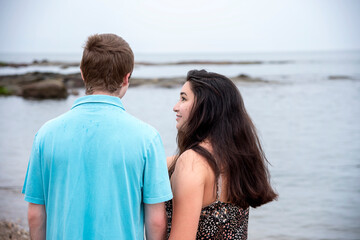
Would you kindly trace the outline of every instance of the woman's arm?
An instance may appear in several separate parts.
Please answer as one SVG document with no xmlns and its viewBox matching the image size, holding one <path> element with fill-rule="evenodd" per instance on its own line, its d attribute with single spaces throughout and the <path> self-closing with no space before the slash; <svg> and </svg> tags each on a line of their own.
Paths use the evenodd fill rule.
<svg viewBox="0 0 360 240">
<path fill-rule="evenodd" d="M 169 239 L 174 240 L 179 239 L 184 240 L 191 239 L 195 239 L 197 231 L 203 200 L 205 182 L 205 178 L 207 173 L 207 168 L 202 158 L 198 154 L 191 150 L 190 150 L 183 153 L 178 159 L 175 170 L 172 176 L 171 180 L 173 191 L 173 209 L 171 233 Z"/>
</svg>

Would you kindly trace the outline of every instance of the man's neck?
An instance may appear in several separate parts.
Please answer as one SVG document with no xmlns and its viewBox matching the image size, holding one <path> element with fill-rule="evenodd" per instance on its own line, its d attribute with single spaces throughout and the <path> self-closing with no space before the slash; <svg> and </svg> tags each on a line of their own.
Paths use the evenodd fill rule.
<svg viewBox="0 0 360 240">
<path fill-rule="evenodd" d="M 120 97 L 119 91 L 114 91 L 116 92 L 111 93 L 107 91 L 106 91 L 96 90 L 98 91 L 94 91 L 91 95 L 105 95 L 117 97 L 121 98 Z"/>
</svg>

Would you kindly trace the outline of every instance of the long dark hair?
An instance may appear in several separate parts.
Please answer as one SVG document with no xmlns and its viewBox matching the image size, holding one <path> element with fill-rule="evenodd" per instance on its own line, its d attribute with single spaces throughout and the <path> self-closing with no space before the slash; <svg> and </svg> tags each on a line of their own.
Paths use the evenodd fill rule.
<svg viewBox="0 0 360 240">
<path fill-rule="evenodd" d="M 272 188 L 270 182 L 270 176 L 267 167 L 267 160 L 261 146 L 255 127 L 246 111 L 241 95 L 238 89 L 232 81 L 226 77 L 219 74 L 208 72 L 204 70 L 193 70 L 188 72 L 187 79 L 195 96 L 195 100 L 188 120 L 178 131 L 177 139 L 178 147 L 178 152 L 174 162 L 170 167 L 169 172 L 170 174 L 174 171 L 177 158 L 185 151 L 191 149 L 203 156 L 205 158 L 215 174 L 216 179 L 222 174 L 227 182 L 227 201 L 237 204 L 243 208 L 260 206 L 277 198 L 277 195 Z M 212 148 L 212 154 L 199 144 L 205 141 L 210 141 Z"/>
</svg>

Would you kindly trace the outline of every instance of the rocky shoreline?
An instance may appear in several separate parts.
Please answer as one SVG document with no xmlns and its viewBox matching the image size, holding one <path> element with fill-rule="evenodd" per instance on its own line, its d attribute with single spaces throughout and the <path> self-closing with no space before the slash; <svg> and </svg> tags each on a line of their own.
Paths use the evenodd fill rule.
<svg viewBox="0 0 360 240">
<path fill-rule="evenodd" d="M 30 73 L 15 75 L 0 75 L 0 96 L 8 96 L 13 95 L 31 99 L 64 99 L 70 94 L 78 94 L 78 88 L 84 88 L 84 86 L 80 73 L 69 74 L 65 74 L 49 72 L 30 72 Z M 189 61 L 167 62 L 158 63 L 150 62 L 135 62 L 135 67 L 140 66 L 190 65 L 227 65 L 274 64 L 286 64 L 291 62 L 289 61 L 199 61 Z M 185 77 L 166 77 L 162 78 L 130 78 L 130 87 L 134 87 L 144 85 L 150 85 L 167 88 L 177 87 L 183 84 L 185 80 Z M 0 67 L 16 68 L 36 66 L 55 66 L 64 69 L 72 67 L 79 68 L 79 62 L 74 63 L 58 61 L 49 61 L 45 59 L 43 60 L 35 60 L 29 63 L 22 63 L 0 62 Z M 235 82 L 250 83 L 268 83 L 269 81 L 262 79 L 249 76 L 244 74 L 233 77 L 229 77 Z"/>
<path fill-rule="evenodd" d="M 12 96 L 10 95 L 20 96 L 29 99 L 63 99 L 72 94 L 77 96 L 79 88 L 85 88 L 80 73 L 74 73 L 70 74 L 49 72 L 29 72 L 29 73 L 14 75 L 0 75 L 0 96 Z M 135 67 L 146 66 L 186 65 L 192 66 L 197 65 L 247 65 L 270 64 L 288 64 L 293 62 L 288 60 L 274 61 L 216 61 L 194 60 L 192 61 L 158 62 L 135 62 Z M 130 87 L 134 87 L 144 85 L 150 85 L 158 87 L 169 88 L 177 87 L 183 84 L 185 80 L 184 76 L 180 77 L 144 78 L 131 77 L 130 82 Z M 53 66 L 61 69 L 74 68 L 79 68 L 79 62 L 49 61 L 45 59 L 43 60 L 35 60 L 31 62 L 23 63 L 0 62 L 0 68 L 24 68 L 36 66 L 45 67 Z M 236 83 L 251 84 L 257 84 L 278 83 L 277 81 L 254 77 L 244 74 L 240 74 L 236 76 L 227 76 Z M 358 80 L 357 77 L 342 75 L 331 75 L 326 77 L 329 80 Z"/>
<path fill-rule="evenodd" d="M 19 225 L 16 223 L 4 220 L 1 220 L 0 223 L 0 239 L 3 240 L 30 240 L 30 236 L 28 231 L 24 229 Z"/>
<path fill-rule="evenodd" d="M 85 88 L 80 73 L 70 74 L 65 74 L 45 72 L 32 72 L 19 75 L 8 75 L 0 76 L 0 95 L 7 96 L 14 95 L 32 99 L 64 99 L 70 94 L 78 94 L 77 88 Z M 130 78 L 130 86 L 133 87 L 144 85 L 151 85 L 165 88 L 169 88 L 181 86 L 185 82 L 185 77 L 170 77 L 166 78 Z M 231 78 L 234 82 L 253 83 L 269 83 L 269 81 L 258 78 L 254 78 L 244 74 L 239 75 Z"/>
<path fill-rule="evenodd" d="M 193 60 L 189 61 L 185 61 L 165 62 L 151 62 L 141 61 L 135 62 L 135 66 L 155 66 L 178 65 L 238 65 L 271 64 L 287 64 L 292 63 L 292 61 L 286 60 L 282 60 L 274 61 L 276 60 L 268 61 L 218 61 Z M 60 68 L 65 69 L 71 67 L 79 67 L 79 62 L 72 62 L 50 61 L 45 59 L 43 60 L 35 60 L 29 63 L 24 63 L 0 62 L 0 67 L 12 67 L 16 68 L 20 67 L 37 66 L 60 66 Z"/>
</svg>

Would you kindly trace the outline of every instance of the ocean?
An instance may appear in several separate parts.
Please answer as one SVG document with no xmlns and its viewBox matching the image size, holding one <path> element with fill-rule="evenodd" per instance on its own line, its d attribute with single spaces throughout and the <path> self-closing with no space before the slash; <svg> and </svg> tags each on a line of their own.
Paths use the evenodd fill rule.
<svg viewBox="0 0 360 240">
<path fill-rule="evenodd" d="M 133 76 L 150 78 L 165 77 L 185 77 L 188 70 L 195 69 L 207 69 L 230 77 L 244 74 L 266 80 L 268 82 L 237 83 L 246 107 L 258 130 L 267 158 L 271 164 L 270 169 L 272 183 L 279 194 L 278 200 L 250 211 L 249 228 L 249 239 L 297 240 L 324 239 L 360 239 L 360 51 L 344 51 L 339 52 L 268 53 L 148 54 L 135 54 L 136 61 L 162 63 L 184 61 L 260 61 L 262 64 L 228 64 L 222 65 L 194 64 L 176 65 L 136 66 Z M 33 137 L 42 124 L 68 110 L 78 96 L 70 96 L 64 100 L 27 100 L 16 96 L 0 97 L 0 218 L 10 219 L 26 226 L 26 205 L 20 192 L 25 175 Z M 170 88 L 161 88 L 153 86 L 130 87 L 123 100 L 126 110 L 130 113 L 155 127 L 161 134 L 167 155 L 172 155 L 176 149 L 175 113 L 171 110 L 178 99 L 180 87 Z M 80 62 L 81 54 L 0 54 L 0 61 L 21 63 L 45 59 L 53 61 Z M 34 71 L 45 71 L 67 73 L 79 72 L 78 66 L 65 69 L 55 66 L 30 66 L 16 68 L 0 67 L 0 75 L 19 74 Z M 85 93 L 81 89 L 80 96 Z"/>
</svg>

